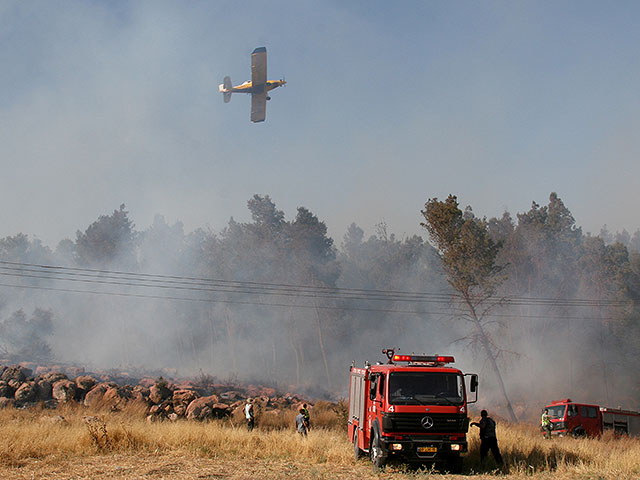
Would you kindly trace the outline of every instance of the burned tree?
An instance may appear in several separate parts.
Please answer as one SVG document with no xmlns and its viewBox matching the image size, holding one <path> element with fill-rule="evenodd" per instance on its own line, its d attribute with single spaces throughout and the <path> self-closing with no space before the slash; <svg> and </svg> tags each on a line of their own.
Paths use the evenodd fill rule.
<svg viewBox="0 0 640 480">
<path fill-rule="evenodd" d="M 459 209 L 456 196 L 450 195 L 444 202 L 434 198 L 428 200 L 422 213 L 426 221 L 420 224 L 429 231 L 430 238 L 439 252 L 449 285 L 459 294 L 466 311 L 463 317 L 470 321 L 475 329 L 470 339 L 481 346 L 495 374 L 512 421 L 516 421 L 516 417 L 507 394 L 497 361 L 500 351 L 493 341 L 486 326 L 489 312 L 498 303 L 494 296 L 496 289 L 504 279 L 501 273 L 502 267 L 496 264 L 496 257 L 502 245 L 493 241 L 488 234 L 486 222 L 474 217 L 470 210 L 463 212 Z"/>
</svg>

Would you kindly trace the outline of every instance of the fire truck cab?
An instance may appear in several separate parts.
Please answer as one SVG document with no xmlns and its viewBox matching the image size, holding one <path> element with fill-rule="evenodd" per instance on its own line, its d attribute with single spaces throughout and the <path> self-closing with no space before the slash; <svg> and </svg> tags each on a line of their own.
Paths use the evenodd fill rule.
<svg viewBox="0 0 640 480">
<path fill-rule="evenodd" d="M 597 405 L 577 403 L 568 398 L 552 402 L 544 408 L 548 410 L 551 426 L 551 434 L 559 436 L 565 435 L 598 437 L 607 430 L 611 430 L 617 435 L 625 435 L 640 436 L 640 412 L 636 412 L 618 409 L 603 407 Z"/>
<path fill-rule="evenodd" d="M 396 355 L 392 349 L 384 349 L 389 361 L 385 364 L 370 365 L 366 362 L 363 368 L 350 367 L 350 380 L 348 434 L 352 442 L 356 459 L 368 452 L 375 470 L 392 460 L 414 463 L 436 463 L 453 473 L 462 470 L 462 454 L 467 451 L 466 434 L 469 426 L 468 405 L 477 401 L 478 376 L 469 373 L 470 392 L 474 392 L 474 399 L 468 399 L 465 384 L 465 375 L 459 370 L 447 365 L 455 361 L 452 356 Z"/>
</svg>

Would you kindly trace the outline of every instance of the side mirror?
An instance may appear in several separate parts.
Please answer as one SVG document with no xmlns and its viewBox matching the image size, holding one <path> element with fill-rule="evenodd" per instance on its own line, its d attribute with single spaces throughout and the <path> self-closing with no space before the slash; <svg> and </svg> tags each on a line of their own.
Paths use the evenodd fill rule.
<svg viewBox="0 0 640 480">
<path fill-rule="evenodd" d="M 475 392 L 477 391 L 478 383 L 478 376 L 475 374 L 471 376 L 470 385 L 470 390 L 471 392 Z"/>
<path fill-rule="evenodd" d="M 478 374 L 465 374 L 465 377 L 470 377 L 469 382 L 469 392 L 475 394 L 471 398 L 467 397 L 467 403 L 469 404 L 477 402 L 478 398 Z"/>
</svg>

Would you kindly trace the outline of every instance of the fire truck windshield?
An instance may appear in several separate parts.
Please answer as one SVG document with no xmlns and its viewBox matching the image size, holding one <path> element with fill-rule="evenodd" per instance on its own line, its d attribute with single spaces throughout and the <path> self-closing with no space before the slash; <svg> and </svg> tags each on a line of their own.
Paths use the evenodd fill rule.
<svg viewBox="0 0 640 480">
<path fill-rule="evenodd" d="M 463 403 L 463 378 L 459 374 L 453 373 L 427 372 L 414 371 L 416 372 L 392 372 L 389 376 L 389 403 L 396 405 L 441 404 L 459 405 Z"/>
<path fill-rule="evenodd" d="M 566 406 L 567 405 L 557 405 L 555 406 L 551 406 L 547 407 L 548 411 L 549 417 L 555 419 L 564 417 Z"/>
</svg>

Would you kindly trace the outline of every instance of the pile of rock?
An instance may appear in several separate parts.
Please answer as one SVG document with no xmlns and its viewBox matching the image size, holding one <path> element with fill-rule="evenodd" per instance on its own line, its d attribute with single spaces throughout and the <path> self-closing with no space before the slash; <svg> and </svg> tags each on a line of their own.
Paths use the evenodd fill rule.
<svg viewBox="0 0 640 480">
<path fill-rule="evenodd" d="M 187 419 L 201 421 L 216 418 L 223 418 L 241 410 L 246 398 L 251 396 L 263 412 L 278 412 L 288 409 L 295 409 L 303 402 L 311 403 L 298 396 L 290 394 L 279 395 L 273 388 L 250 385 L 246 386 L 225 384 L 198 385 L 192 382 L 173 383 L 162 379 L 143 378 L 134 385 L 127 384 L 121 385 L 102 376 L 82 375 L 70 378 L 64 373 L 51 371 L 33 376 L 32 369 L 19 365 L 6 366 L 0 365 L 0 408 L 8 407 L 27 408 L 40 404 L 50 408 L 56 408 L 59 404 L 75 402 L 94 409 L 104 409 L 119 410 L 134 403 L 143 407 L 148 421 Z"/>
</svg>

